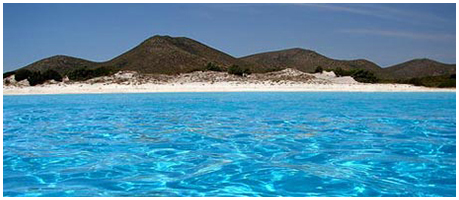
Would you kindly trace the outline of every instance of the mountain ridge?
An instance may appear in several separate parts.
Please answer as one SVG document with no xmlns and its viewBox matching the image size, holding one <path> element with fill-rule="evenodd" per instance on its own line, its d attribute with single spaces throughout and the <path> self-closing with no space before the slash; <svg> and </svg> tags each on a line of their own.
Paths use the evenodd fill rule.
<svg viewBox="0 0 459 200">
<path fill-rule="evenodd" d="M 205 69 L 205 64 L 212 63 L 219 65 L 225 71 L 230 65 L 238 65 L 245 68 L 249 68 L 252 72 L 259 73 L 281 70 L 287 68 L 297 69 L 304 72 L 313 72 L 318 66 L 330 70 L 338 68 L 345 70 L 362 69 L 372 72 L 379 77 L 385 79 L 403 79 L 430 76 L 455 74 L 455 64 L 446 64 L 434 60 L 423 58 L 418 58 L 387 67 L 383 68 L 369 60 L 364 59 L 342 60 L 330 58 L 310 49 L 305 49 L 296 47 L 287 49 L 258 53 L 237 58 L 217 49 L 211 47 L 198 41 L 185 37 L 176 37 L 155 35 L 145 40 L 136 46 L 121 54 L 109 60 L 101 62 L 96 62 L 70 56 L 58 55 L 42 59 L 13 71 L 24 69 L 32 71 L 44 71 L 52 69 L 61 74 L 66 74 L 74 70 L 86 67 L 90 69 L 101 67 L 106 67 L 116 71 L 121 70 L 130 70 L 150 74 L 174 74 L 185 73 Z"/>
<path fill-rule="evenodd" d="M 346 60 L 341 60 L 333 59 L 318 53 L 312 50 L 300 48 L 293 48 L 289 49 L 281 50 L 260 53 L 242 57 L 240 59 L 249 61 L 254 62 L 260 62 L 266 65 L 274 67 L 275 65 L 290 68 L 294 68 L 304 72 L 313 72 L 316 67 L 320 66 L 325 69 L 334 69 L 338 67 L 347 70 L 359 68 L 375 72 L 379 71 L 381 68 L 376 64 L 370 61 L 364 59 Z"/>
</svg>

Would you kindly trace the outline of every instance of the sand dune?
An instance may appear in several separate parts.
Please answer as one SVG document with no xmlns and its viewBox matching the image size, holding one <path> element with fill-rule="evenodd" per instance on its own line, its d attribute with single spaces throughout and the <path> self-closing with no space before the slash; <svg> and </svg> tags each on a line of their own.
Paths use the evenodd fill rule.
<svg viewBox="0 0 459 200">
<path fill-rule="evenodd" d="M 196 72 L 174 76 L 162 75 L 147 76 L 138 74 L 133 72 L 121 72 L 109 77 L 101 77 L 82 82 L 52 82 L 36 86 L 27 86 L 23 83 L 16 84 L 4 85 L 3 90 L 3 95 L 40 94 L 68 94 L 91 93 L 138 93 L 161 92 L 234 92 L 271 91 L 281 92 L 324 91 L 349 92 L 451 92 L 455 92 L 455 88 L 433 88 L 421 87 L 404 84 L 378 84 L 360 83 L 349 77 L 337 77 L 331 72 L 325 72 L 321 74 L 310 74 L 291 69 L 288 69 L 277 72 L 273 72 L 264 74 L 254 74 L 247 77 L 234 76 L 223 72 Z"/>
</svg>

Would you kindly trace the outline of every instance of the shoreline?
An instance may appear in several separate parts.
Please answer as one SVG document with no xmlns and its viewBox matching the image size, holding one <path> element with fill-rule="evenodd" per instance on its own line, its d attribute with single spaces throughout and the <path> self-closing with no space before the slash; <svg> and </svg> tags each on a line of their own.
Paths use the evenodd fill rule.
<svg viewBox="0 0 459 200">
<path fill-rule="evenodd" d="M 3 95 L 35 95 L 58 94 L 99 94 L 122 93 L 163 93 L 186 92 L 456 92 L 456 88 L 432 88 L 416 86 L 404 84 L 324 84 L 298 83 L 286 83 L 282 84 L 268 83 L 251 83 L 229 82 L 207 83 L 209 82 L 196 82 L 192 83 L 177 83 L 155 84 L 151 83 L 135 85 L 136 84 L 118 84 L 96 83 L 91 84 L 87 83 L 59 84 L 49 84 L 36 86 L 20 87 L 9 87 L 7 86 L 3 88 Z"/>
</svg>

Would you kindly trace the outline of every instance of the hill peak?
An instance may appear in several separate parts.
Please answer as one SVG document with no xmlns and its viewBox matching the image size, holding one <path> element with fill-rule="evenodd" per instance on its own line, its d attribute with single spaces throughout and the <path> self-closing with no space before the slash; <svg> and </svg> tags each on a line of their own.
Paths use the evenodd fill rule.
<svg viewBox="0 0 459 200">
<path fill-rule="evenodd" d="M 285 49 L 284 51 L 301 52 L 314 52 L 314 51 L 307 49 L 296 47 L 295 48 Z"/>
<path fill-rule="evenodd" d="M 243 60 L 254 63 L 260 63 L 265 66 L 272 68 L 294 68 L 304 72 L 313 72 L 319 66 L 320 66 L 326 69 L 334 69 L 339 67 L 345 70 L 359 68 L 375 72 L 379 71 L 380 67 L 373 63 L 362 59 L 356 60 L 337 60 L 329 58 L 312 50 L 305 49 L 301 48 L 291 48 L 289 49 L 281 50 L 257 54 L 244 57 L 240 58 Z"/>
<path fill-rule="evenodd" d="M 449 64 L 440 62 L 427 58 L 417 58 L 415 59 L 409 60 L 399 64 L 393 66 L 395 66 L 404 64 L 417 65 L 417 66 L 424 65 L 456 65 L 454 64 Z"/>
<path fill-rule="evenodd" d="M 436 61 L 426 58 L 418 58 L 385 68 L 383 69 L 384 73 L 384 77 L 395 79 L 399 79 L 430 76 L 437 76 L 442 75 L 455 74 L 455 64 L 447 64 Z"/>
<path fill-rule="evenodd" d="M 186 40 L 191 41 L 195 41 L 191 39 L 186 37 L 174 37 L 167 35 L 155 35 L 151 37 L 150 37 L 143 42 L 153 42 L 170 41 L 168 42 L 177 41 L 184 41 Z"/>
<path fill-rule="evenodd" d="M 71 57 L 73 56 L 61 55 L 56 55 L 49 57 L 42 60 L 64 60 L 75 59 L 79 59 L 81 58 Z"/>
<path fill-rule="evenodd" d="M 301 48 L 298 47 L 292 48 L 281 50 L 275 51 L 271 53 L 292 53 L 297 54 L 295 53 L 308 54 L 318 54 L 318 53 L 312 50 L 308 49 Z"/>
<path fill-rule="evenodd" d="M 157 50 L 160 49 L 180 49 L 186 51 L 187 51 L 193 54 L 196 53 L 196 48 L 198 48 L 201 46 L 205 46 L 205 45 L 199 42 L 189 38 L 183 37 L 172 37 L 168 35 L 160 36 L 162 35 L 156 35 L 149 38 L 144 41 L 139 45 L 135 48 L 143 48 L 151 52 L 152 52 L 154 48 L 156 52 L 161 52 Z"/>
<path fill-rule="evenodd" d="M 220 65 L 224 69 L 232 64 L 243 65 L 248 65 L 225 53 L 194 40 L 186 37 L 172 37 L 168 35 L 155 35 L 145 40 L 141 44 L 117 57 L 105 63 L 108 66 L 117 66 L 119 69 L 137 71 L 143 73 L 154 73 L 171 74 L 184 73 L 192 71 L 201 70 L 210 62 Z"/>
</svg>

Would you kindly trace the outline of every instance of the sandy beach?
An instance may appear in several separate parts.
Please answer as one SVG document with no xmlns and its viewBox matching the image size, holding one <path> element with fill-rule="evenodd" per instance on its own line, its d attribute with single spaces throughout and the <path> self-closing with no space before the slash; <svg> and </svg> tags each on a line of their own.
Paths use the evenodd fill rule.
<svg viewBox="0 0 459 200">
<path fill-rule="evenodd" d="M 287 69 L 281 71 L 263 74 L 256 74 L 246 77 L 240 77 L 221 72 L 196 72 L 171 76 L 164 75 L 156 76 L 147 76 L 127 71 L 118 73 L 111 76 L 94 78 L 86 81 L 78 82 L 67 81 L 61 82 L 49 82 L 45 84 L 34 86 L 28 86 L 28 83 L 3 84 L 3 95 L 64 94 L 107 93 L 143 93 L 166 92 L 323 92 L 434 92 L 456 92 L 455 88 L 434 88 L 422 87 L 405 84 L 381 84 L 361 83 L 356 81 L 350 77 L 338 77 L 331 72 L 326 72 L 318 74 L 310 74 L 291 69 Z M 9 77 L 10 82 L 14 82 L 13 77 Z"/>
<path fill-rule="evenodd" d="M 309 84 L 305 83 L 297 84 L 276 84 L 262 83 L 258 84 L 254 83 L 235 83 L 228 82 L 224 83 L 195 83 L 173 84 L 151 84 L 133 85 L 111 84 L 95 83 L 97 84 L 56 84 L 31 87 L 3 87 L 3 95 L 16 95 L 39 94 L 69 94 L 92 93 L 141 93 L 164 92 L 263 92 L 317 92 L 321 91 L 334 92 L 455 92 L 455 89 L 447 89 L 420 87 L 402 84 Z"/>
</svg>

